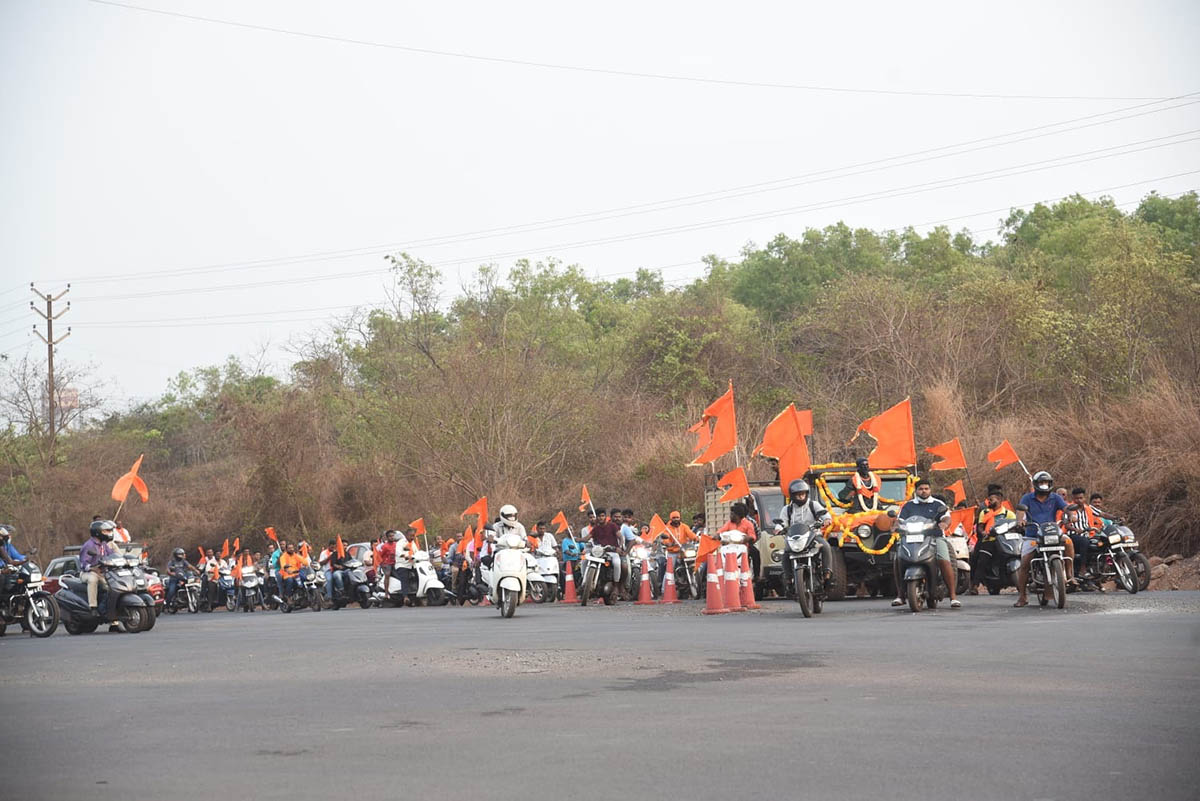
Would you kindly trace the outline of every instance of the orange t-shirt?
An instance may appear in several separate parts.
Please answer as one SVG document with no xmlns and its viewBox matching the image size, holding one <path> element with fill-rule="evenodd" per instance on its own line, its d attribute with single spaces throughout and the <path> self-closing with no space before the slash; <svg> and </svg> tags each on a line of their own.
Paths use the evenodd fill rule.
<svg viewBox="0 0 1200 801">
<path fill-rule="evenodd" d="M 293 578 L 297 576 L 302 568 L 307 565 L 304 559 L 298 554 L 292 554 L 284 553 L 280 558 L 280 571 L 285 578 Z"/>
</svg>

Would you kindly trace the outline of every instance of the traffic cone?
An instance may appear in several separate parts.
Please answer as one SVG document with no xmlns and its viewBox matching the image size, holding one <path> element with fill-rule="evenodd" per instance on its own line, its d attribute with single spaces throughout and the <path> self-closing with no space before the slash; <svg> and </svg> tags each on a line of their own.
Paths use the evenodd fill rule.
<svg viewBox="0 0 1200 801">
<path fill-rule="evenodd" d="M 668 556 L 666 571 L 664 578 L 663 585 L 662 597 L 659 602 L 663 604 L 671 604 L 680 602 L 677 596 L 677 592 L 674 579 L 674 556 Z"/>
<path fill-rule="evenodd" d="M 706 586 L 706 606 L 703 615 L 723 614 L 729 611 L 724 606 L 722 595 L 720 561 L 716 554 L 710 554 L 708 558 Z"/>
<path fill-rule="evenodd" d="M 740 571 L 737 564 L 737 556 L 731 552 L 727 552 L 724 556 L 724 577 L 723 594 L 726 608 L 730 611 L 736 612 L 745 611 L 740 599 Z"/>
<path fill-rule="evenodd" d="M 742 604 L 747 610 L 759 609 L 762 607 L 754 600 L 753 579 L 750 569 L 750 563 L 747 551 L 739 554 L 739 560 L 741 563 L 741 579 L 740 583 L 741 599 Z"/>
<path fill-rule="evenodd" d="M 578 603 L 579 600 L 577 596 L 573 576 L 572 561 L 567 561 L 565 567 L 564 592 L 563 603 Z"/>
<path fill-rule="evenodd" d="M 641 563 L 641 572 L 640 585 L 638 599 L 634 605 L 653 605 L 655 602 L 652 597 L 648 564 L 648 559 L 643 559 Z"/>
</svg>

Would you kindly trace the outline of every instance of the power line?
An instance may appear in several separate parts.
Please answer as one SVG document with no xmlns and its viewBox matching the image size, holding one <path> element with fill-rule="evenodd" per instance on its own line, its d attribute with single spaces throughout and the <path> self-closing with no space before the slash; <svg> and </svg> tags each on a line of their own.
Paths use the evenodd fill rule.
<svg viewBox="0 0 1200 801">
<path fill-rule="evenodd" d="M 357 46 L 398 51 L 419 55 L 468 60 L 487 63 L 620 77 L 748 88 L 775 89 L 847 94 L 962 99 L 1010 100 L 1111 101 L 1163 100 L 1163 97 L 1092 95 L 1049 95 L 913 90 L 900 90 L 722 79 L 676 74 L 658 73 L 563 64 L 418 47 L 310 32 L 151 8 L 110 0 L 88 0 L 93 3 L 149 14 L 155 14 L 185 20 Z"/>
<path fill-rule="evenodd" d="M 355 257 L 386 251 L 426 246 L 435 247 L 518 233 L 525 233 L 667 210 L 723 200 L 886 170 L 965 154 L 1164 112 L 1200 103 L 1198 99 L 1171 106 L 1064 128 L 1075 123 L 1158 105 L 1166 101 L 1158 101 L 942 146 L 787 177 L 626 206 L 448 235 L 284 257 L 224 263 L 194 267 L 69 279 L 74 283 L 102 283 L 138 278 L 194 275 L 233 270 L 263 269 L 278 266 Z M 1032 133 L 1036 134 L 1009 141 L 994 141 Z M 1170 100 L 1190 98 L 1200 93 L 1193 92 Z M 887 163 L 911 159 L 897 164 Z"/>
</svg>

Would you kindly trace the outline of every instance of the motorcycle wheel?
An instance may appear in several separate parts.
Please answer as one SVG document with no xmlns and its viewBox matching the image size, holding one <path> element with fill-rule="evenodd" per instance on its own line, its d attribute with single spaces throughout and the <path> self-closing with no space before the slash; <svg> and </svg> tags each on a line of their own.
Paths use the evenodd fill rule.
<svg viewBox="0 0 1200 801">
<path fill-rule="evenodd" d="M 199 608 L 197 602 L 195 598 L 189 595 L 187 604 L 188 612 L 194 614 L 198 612 Z"/>
<path fill-rule="evenodd" d="M 322 601 L 322 597 L 320 593 L 313 593 L 313 597 L 310 601 L 310 609 L 314 612 L 318 612 L 322 610 L 323 606 Z"/>
<path fill-rule="evenodd" d="M 166 611 L 170 614 L 177 614 L 178 608 L 172 603 L 166 607 Z"/>
<path fill-rule="evenodd" d="M 360 608 L 364 609 L 368 609 L 372 605 L 372 601 L 369 595 L 359 599 Z"/>
<path fill-rule="evenodd" d="M 831 546 L 832 555 L 830 568 L 831 576 L 826 596 L 828 600 L 836 601 L 845 599 L 847 592 L 847 577 L 845 557 L 842 551 L 837 546 Z"/>
<path fill-rule="evenodd" d="M 908 605 L 912 613 L 916 613 L 920 611 L 924 603 L 924 595 L 921 585 L 923 582 L 919 580 L 911 580 L 906 583 L 906 592 Z"/>
<path fill-rule="evenodd" d="M 823 598 L 815 593 L 814 592 L 812 604 L 814 614 L 820 614 L 823 609 Z"/>
<path fill-rule="evenodd" d="M 1002 588 L 999 584 L 995 583 L 988 583 L 984 586 L 986 586 L 988 594 L 994 596 L 1000 594 Z"/>
<path fill-rule="evenodd" d="M 517 602 L 517 592 L 510 590 L 501 588 L 500 611 L 503 618 L 512 618 L 515 613 Z"/>
<path fill-rule="evenodd" d="M 83 624 L 75 623 L 69 620 L 63 620 L 64 629 L 71 635 L 77 635 L 91 633 L 95 631 L 98 624 L 94 623 Z"/>
<path fill-rule="evenodd" d="M 585 607 L 588 605 L 591 594 L 591 583 L 589 580 L 589 571 L 585 569 L 582 575 L 582 581 L 580 582 L 579 595 L 580 604 Z"/>
<path fill-rule="evenodd" d="M 1056 607 L 1060 609 L 1064 608 L 1067 600 L 1065 578 L 1065 569 L 1062 561 L 1055 561 L 1052 571 L 1051 591 Z"/>
<path fill-rule="evenodd" d="M 540 604 L 546 602 L 546 595 L 545 584 L 540 582 L 530 582 L 528 585 L 528 593 L 530 601 Z"/>
<path fill-rule="evenodd" d="M 1138 581 L 1138 587 L 1139 591 L 1143 591 L 1147 590 L 1150 582 L 1151 566 L 1148 558 L 1143 554 L 1139 552 L 1135 552 L 1131 558 Z"/>
<path fill-rule="evenodd" d="M 233 596 L 227 595 L 226 597 L 225 606 L 227 611 L 231 612 L 235 610 L 236 606 L 236 601 Z"/>
<path fill-rule="evenodd" d="M 285 601 L 279 604 L 279 610 L 283 613 L 290 613 L 292 610 L 292 606 L 287 602 Z"/>
<path fill-rule="evenodd" d="M 813 595 L 811 587 L 804 570 L 797 570 L 794 575 L 797 589 L 797 600 L 799 603 L 803 617 L 807 618 L 811 618 L 813 614 Z"/>
<path fill-rule="evenodd" d="M 125 633 L 139 633 L 145 630 L 145 607 L 128 606 L 121 609 L 118 613 L 118 622 Z"/>
<path fill-rule="evenodd" d="M 143 627 L 141 631 L 145 632 L 151 630 L 154 626 L 157 619 L 153 607 L 143 607 Z"/>
<path fill-rule="evenodd" d="M 618 590 L 616 586 L 614 585 L 610 587 L 608 592 L 602 595 L 602 599 L 605 606 L 610 606 L 615 604 Z"/>
<path fill-rule="evenodd" d="M 430 588 L 427 592 L 427 604 L 430 606 L 443 606 L 448 602 L 444 590 L 441 588 Z"/>
<path fill-rule="evenodd" d="M 1114 567 L 1116 571 L 1119 585 L 1127 592 L 1131 594 L 1136 594 L 1140 588 L 1140 583 L 1133 564 L 1127 554 L 1122 554 L 1113 560 Z"/>
<path fill-rule="evenodd" d="M 57 602 L 47 592 L 37 592 L 32 596 L 25 613 L 25 620 L 27 628 L 33 636 L 42 638 L 51 636 L 57 628 L 60 617 Z"/>
</svg>

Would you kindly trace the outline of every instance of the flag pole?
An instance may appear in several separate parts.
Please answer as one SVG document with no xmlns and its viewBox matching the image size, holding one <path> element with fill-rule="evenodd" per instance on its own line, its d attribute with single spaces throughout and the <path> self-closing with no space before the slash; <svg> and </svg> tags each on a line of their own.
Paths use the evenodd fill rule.
<svg viewBox="0 0 1200 801">
<path fill-rule="evenodd" d="M 128 491 L 127 491 L 124 498 L 123 497 L 113 517 L 114 520 L 119 517 L 121 511 L 126 500 L 128 495 Z"/>
</svg>

